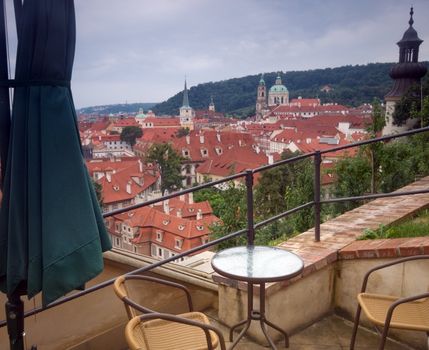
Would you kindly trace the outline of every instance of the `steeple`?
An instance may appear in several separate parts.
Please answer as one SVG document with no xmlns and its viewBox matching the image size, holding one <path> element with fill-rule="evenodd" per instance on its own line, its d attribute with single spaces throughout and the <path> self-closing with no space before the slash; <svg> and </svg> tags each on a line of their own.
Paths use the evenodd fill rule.
<svg viewBox="0 0 429 350">
<path fill-rule="evenodd" d="M 213 96 L 211 96 L 211 98 L 209 106 L 209 111 L 211 111 L 215 112 L 215 105 L 213 100 Z"/>
<path fill-rule="evenodd" d="M 412 6 L 410 10 L 409 28 L 405 31 L 401 40 L 397 42 L 399 49 L 399 62 L 393 66 L 390 72 L 391 77 L 395 82 L 391 91 L 386 95 L 386 99 L 392 98 L 397 99 L 404 95 L 411 85 L 420 83 L 420 79 L 426 74 L 427 70 L 424 64 L 418 62 L 419 47 L 423 41 L 418 36 L 417 32 L 413 27 L 414 21 L 413 16 L 414 12 Z"/>
<path fill-rule="evenodd" d="M 264 77 L 264 73 L 262 73 L 261 76 L 259 83 L 259 85 L 265 85 Z"/>
<path fill-rule="evenodd" d="M 418 36 L 417 32 L 413 27 L 414 21 L 413 17 L 414 13 L 412 6 L 410 12 L 409 27 L 404 33 L 402 39 L 396 43 L 399 47 L 399 62 L 392 67 L 389 74 L 394 81 L 393 88 L 385 95 L 386 109 L 386 125 L 383 129 L 382 134 L 385 135 L 404 131 L 413 127 L 416 122 L 411 118 L 397 125 L 394 119 L 394 115 L 396 104 L 407 92 L 412 85 L 420 85 L 421 79 L 427 72 L 426 66 L 422 63 L 418 62 L 419 47 L 423 41 Z"/>
<path fill-rule="evenodd" d="M 189 105 L 189 101 L 188 94 L 186 78 L 185 79 L 183 95 L 183 100 L 182 107 L 190 107 Z"/>
<path fill-rule="evenodd" d="M 280 74 L 280 72 L 278 72 L 277 75 L 275 82 L 276 85 L 282 85 L 282 80 Z"/>
</svg>

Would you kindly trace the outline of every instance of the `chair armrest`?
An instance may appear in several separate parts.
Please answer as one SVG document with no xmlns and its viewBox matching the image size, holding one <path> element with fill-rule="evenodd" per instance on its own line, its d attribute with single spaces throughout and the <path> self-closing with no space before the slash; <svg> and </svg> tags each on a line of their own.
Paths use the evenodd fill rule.
<svg viewBox="0 0 429 350">
<path fill-rule="evenodd" d="M 371 269 L 365 274 L 361 290 L 361 293 L 364 293 L 366 290 L 368 280 L 370 276 L 373 272 L 381 269 L 409 261 L 425 259 L 429 259 L 429 255 L 416 255 L 418 256 L 413 256 L 399 259 L 391 262 L 380 265 L 377 266 Z"/>
<path fill-rule="evenodd" d="M 390 306 L 387 311 L 385 322 L 385 326 L 389 327 L 393 313 L 396 307 L 404 303 L 406 303 L 429 297 L 429 291 L 424 293 L 408 297 L 401 298 L 397 300 L 393 303 Z"/>
<path fill-rule="evenodd" d="M 182 285 L 177 283 L 160 279 L 154 277 L 138 275 L 123 275 L 123 281 L 130 280 L 142 280 L 160 284 L 168 286 L 174 288 L 182 290 L 185 294 L 187 299 L 188 308 L 191 313 L 193 310 L 193 305 L 189 289 Z M 128 298 L 124 295 L 120 298 L 140 311 L 146 313 L 150 312 L 154 312 L 153 310 L 143 307 L 140 305 L 133 302 Z M 146 309 L 148 311 L 142 311 Z M 140 307 L 135 307 L 138 305 Z"/>
<path fill-rule="evenodd" d="M 202 328 L 205 334 L 208 347 L 208 350 L 214 350 L 212 346 L 211 339 L 209 332 L 210 330 L 216 333 L 219 339 L 220 347 L 221 345 L 221 350 L 226 350 L 224 338 L 222 334 L 218 328 L 211 325 L 206 324 L 198 322 L 171 314 L 159 313 L 149 313 L 151 314 L 146 314 L 138 316 L 142 322 L 149 320 L 157 319 L 161 319 L 173 322 L 181 323 L 196 327 Z"/>
</svg>

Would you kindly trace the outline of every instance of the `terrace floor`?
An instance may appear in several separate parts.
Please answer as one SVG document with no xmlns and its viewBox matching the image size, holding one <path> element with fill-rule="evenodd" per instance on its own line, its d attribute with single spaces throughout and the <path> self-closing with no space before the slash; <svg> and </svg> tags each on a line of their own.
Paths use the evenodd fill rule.
<svg viewBox="0 0 429 350">
<path fill-rule="evenodd" d="M 308 327 L 302 331 L 290 337 L 290 343 L 289 350 L 344 350 L 349 349 L 353 323 L 335 315 L 330 315 Z M 365 328 L 359 328 L 355 349 L 360 350 L 377 349 L 380 338 L 379 335 Z M 241 350 L 265 350 L 269 348 L 258 344 L 248 338 L 244 337 L 234 349 Z M 206 312 L 211 319 L 212 323 L 221 329 L 227 342 L 227 350 L 231 343 L 228 342 L 229 330 L 226 326 L 220 323 L 211 312 Z M 412 350 L 412 348 L 396 342 L 389 340 L 385 346 L 385 350 Z M 284 343 L 281 341 L 276 344 L 279 349 L 284 349 Z"/>
</svg>

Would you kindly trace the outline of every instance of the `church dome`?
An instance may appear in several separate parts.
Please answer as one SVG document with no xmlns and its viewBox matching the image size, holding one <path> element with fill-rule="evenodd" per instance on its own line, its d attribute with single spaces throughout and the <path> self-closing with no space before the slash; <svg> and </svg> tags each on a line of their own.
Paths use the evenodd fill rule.
<svg viewBox="0 0 429 350">
<path fill-rule="evenodd" d="M 273 85 L 270 89 L 269 92 L 273 93 L 277 93 L 288 92 L 287 88 L 283 85 L 279 85 L 281 84 L 277 85 Z"/>
</svg>

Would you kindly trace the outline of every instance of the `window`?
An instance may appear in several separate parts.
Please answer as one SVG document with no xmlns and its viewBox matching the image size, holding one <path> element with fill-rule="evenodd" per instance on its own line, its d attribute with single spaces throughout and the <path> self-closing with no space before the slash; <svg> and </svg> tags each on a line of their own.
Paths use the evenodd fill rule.
<svg viewBox="0 0 429 350">
<path fill-rule="evenodd" d="M 120 247 L 120 239 L 117 237 L 115 237 L 115 245 L 118 247 Z"/>
<path fill-rule="evenodd" d="M 185 226 L 183 225 L 179 225 L 178 228 L 181 232 L 182 231 L 185 229 Z"/>
<path fill-rule="evenodd" d="M 137 253 L 137 247 L 135 246 L 133 246 L 133 249 L 134 253 Z"/>
<path fill-rule="evenodd" d="M 176 237 L 175 242 L 175 247 L 176 249 L 180 249 L 182 248 L 183 240 L 181 239 L 177 239 Z"/>
<path fill-rule="evenodd" d="M 157 253 L 158 251 L 158 256 L 162 258 L 163 256 L 163 249 L 158 247 Z"/>
<path fill-rule="evenodd" d="M 204 226 L 202 225 L 198 225 L 196 226 L 197 230 L 201 231 L 204 230 Z"/>
<path fill-rule="evenodd" d="M 158 248 L 154 245 L 152 245 L 151 248 L 151 254 L 154 258 L 156 255 L 156 250 L 157 252 L 156 248 Z"/>
<path fill-rule="evenodd" d="M 115 230 L 116 232 L 120 232 L 120 223 L 116 223 L 115 226 Z"/>
<path fill-rule="evenodd" d="M 112 205 L 112 210 L 118 209 L 118 204 L 116 203 Z"/>
<path fill-rule="evenodd" d="M 163 238 L 163 233 L 161 231 L 157 231 L 156 234 L 156 240 L 160 242 L 162 242 Z"/>
</svg>

